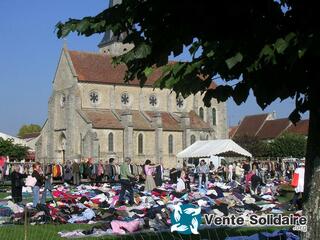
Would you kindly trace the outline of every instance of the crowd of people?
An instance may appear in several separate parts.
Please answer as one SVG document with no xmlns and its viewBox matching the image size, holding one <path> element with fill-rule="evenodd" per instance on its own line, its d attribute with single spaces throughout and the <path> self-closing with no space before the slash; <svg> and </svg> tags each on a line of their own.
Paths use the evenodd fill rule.
<svg viewBox="0 0 320 240">
<path fill-rule="evenodd" d="M 78 186 L 80 184 L 80 180 L 88 180 L 88 182 L 98 185 L 103 182 L 116 183 L 120 183 L 121 185 L 119 204 L 121 204 L 126 192 L 128 192 L 130 200 L 129 204 L 133 204 L 133 187 L 136 182 L 145 182 L 145 191 L 149 192 L 158 186 L 162 186 L 163 176 L 163 168 L 161 164 L 156 165 L 151 163 L 151 161 L 147 159 L 143 165 L 131 164 L 131 159 L 127 157 L 122 165 L 114 164 L 114 158 L 110 158 L 105 164 L 100 160 L 98 164 L 94 164 L 91 158 L 84 162 L 81 162 L 75 159 L 73 162 L 69 161 L 63 166 L 59 164 L 50 164 L 42 166 L 40 162 L 35 162 L 32 166 L 33 170 L 31 176 L 29 176 L 28 172 L 21 171 L 21 165 L 16 165 L 14 166 L 10 175 L 12 192 L 12 198 L 15 203 L 22 203 L 22 190 L 23 186 L 31 186 L 33 195 L 33 207 L 36 208 L 38 203 L 45 204 L 48 191 L 50 194 L 53 187 L 53 179 L 63 180 L 64 182 Z M 40 189 L 43 188 L 42 194 L 40 199 Z M 57 172 L 61 172 L 63 174 L 57 174 Z"/>
<path fill-rule="evenodd" d="M 120 183 L 121 187 L 119 198 L 118 205 L 124 204 L 125 195 L 128 194 L 130 206 L 134 204 L 133 188 L 135 183 L 140 183 L 144 182 L 144 191 L 150 192 L 157 187 L 162 185 L 163 179 L 163 166 L 153 164 L 147 159 L 143 165 L 136 165 L 131 163 L 131 159 L 128 156 L 120 166 L 114 163 L 114 159 L 110 158 L 107 162 L 100 161 L 95 165 L 90 157 L 86 162 L 81 162 L 77 160 L 69 161 L 62 167 L 58 168 L 53 164 L 43 166 L 38 162 L 33 164 L 32 179 L 25 173 L 21 172 L 21 168 L 16 164 L 11 174 L 12 196 L 14 202 L 19 204 L 22 200 L 22 188 L 25 184 L 32 187 L 33 197 L 33 207 L 36 208 L 38 203 L 45 204 L 47 195 L 53 189 L 52 180 L 59 175 L 64 181 L 70 184 L 78 185 L 83 178 L 98 184 L 106 181 L 112 183 Z M 227 164 L 222 164 L 217 168 L 211 161 L 208 165 L 203 158 L 194 169 L 190 169 L 185 163 L 181 169 L 170 169 L 169 181 L 176 185 L 176 193 L 178 196 L 191 191 L 190 184 L 198 183 L 198 190 L 202 189 L 207 190 L 209 182 L 219 181 L 230 182 L 234 181 L 241 185 L 245 185 L 247 193 L 258 194 L 259 186 L 264 185 L 269 178 L 278 178 L 282 177 L 288 181 L 292 181 L 295 188 L 296 193 L 292 202 L 294 206 L 300 205 L 298 199 L 300 199 L 303 192 L 304 167 L 302 162 L 300 165 L 284 163 L 280 164 L 276 162 L 266 161 L 255 161 L 251 163 L 248 161 L 237 161 Z M 41 199 L 40 192 L 41 187 L 43 189 Z M 60 175 L 56 173 L 60 171 L 64 173 Z M 28 178 L 25 183 L 24 178 Z"/>
<path fill-rule="evenodd" d="M 217 180 L 227 182 L 235 181 L 240 185 L 244 185 L 247 192 L 256 196 L 259 192 L 259 187 L 266 184 L 268 179 L 272 179 L 274 178 L 279 179 L 281 178 L 290 183 L 295 190 L 295 194 L 292 200 L 292 207 L 288 210 L 298 209 L 302 209 L 301 201 L 304 190 L 304 161 L 296 162 L 283 162 L 281 163 L 269 161 L 254 161 L 250 164 L 249 160 L 237 161 L 227 164 L 222 164 L 216 168 L 213 163 L 207 164 L 203 158 L 192 172 L 184 163 L 184 167 L 181 170 L 171 169 L 170 174 L 170 181 L 177 184 L 176 191 L 182 193 L 190 191 L 190 183 L 195 183 L 195 179 L 198 179 L 198 189 L 207 189 L 209 182 L 213 182 Z"/>
</svg>

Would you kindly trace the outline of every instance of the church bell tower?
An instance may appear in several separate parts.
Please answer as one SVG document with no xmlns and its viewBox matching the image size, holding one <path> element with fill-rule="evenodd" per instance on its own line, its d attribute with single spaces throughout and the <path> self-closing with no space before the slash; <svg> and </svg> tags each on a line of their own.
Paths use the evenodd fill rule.
<svg viewBox="0 0 320 240">
<path fill-rule="evenodd" d="M 115 36 L 111 30 L 107 30 L 104 35 L 103 39 L 101 41 L 98 45 L 99 49 L 100 52 L 112 56 L 119 56 L 127 52 L 133 48 L 133 44 L 127 43 L 124 44 L 122 41 L 123 41 L 125 37 L 125 33 L 120 34 L 120 36 Z M 118 4 L 121 4 L 122 0 L 110 0 L 109 3 L 109 8 L 110 8 Z"/>
</svg>

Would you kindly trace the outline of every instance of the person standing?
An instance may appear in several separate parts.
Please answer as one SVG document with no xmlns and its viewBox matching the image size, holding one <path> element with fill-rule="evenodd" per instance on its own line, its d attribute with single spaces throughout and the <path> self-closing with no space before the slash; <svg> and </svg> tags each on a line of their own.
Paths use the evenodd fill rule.
<svg viewBox="0 0 320 240">
<path fill-rule="evenodd" d="M 158 164 L 160 165 L 156 166 L 155 173 L 155 182 L 156 186 L 162 186 L 163 180 L 163 169 L 162 165 Z"/>
<path fill-rule="evenodd" d="M 124 203 L 124 197 L 127 190 L 129 193 L 129 204 L 132 205 L 134 204 L 133 188 L 134 184 L 133 179 L 136 178 L 135 176 L 131 174 L 130 166 L 131 160 L 131 158 L 127 157 L 126 157 L 124 162 L 120 167 L 120 177 L 121 189 L 119 199 L 117 204 L 118 206 Z"/>
<path fill-rule="evenodd" d="M 101 160 L 100 159 L 97 167 L 97 179 L 96 177 L 97 182 L 101 182 L 103 178 L 104 174 L 103 161 Z"/>
<path fill-rule="evenodd" d="M 238 183 L 241 183 L 242 178 L 244 171 L 243 167 L 242 169 L 241 166 L 240 162 L 238 163 L 237 164 L 235 168 L 235 172 L 236 180 Z"/>
<path fill-rule="evenodd" d="M 200 162 L 199 166 L 197 168 L 197 172 L 199 175 L 199 190 L 202 186 L 203 180 L 205 183 L 205 188 L 209 187 L 208 186 L 208 178 L 209 168 L 206 164 L 204 160 L 202 159 Z"/>
<path fill-rule="evenodd" d="M 45 170 L 45 175 L 44 179 L 45 177 L 44 187 L 44 191 L 43 191 L 40 203 L 42 204 L 46 204 L 46 200 L 47 192 L 48 190 L 51 194 L 52 200 L 53 198 L 52 191 L 53 187 L 52 182 L 52 172 L 51 172 L 49 167 L 48 166 Z"/>
<path fill-rule="evenodd" d="M 145 185 L 145 191 L 149 192 L 156 188 L 155 182 L 153 176 L 156 167 L 154 166 L 150 166 L 151 162 L 148 158 L 148 160 L 146 160 L 144 168 L 146 176 Z"/>
<path fill-rule="evenodd" d="M 175 184 L 177 183 L 178 175 L 180 175 L 180 171 L 175 168 L 171 168 L 173 169 L 170 169 L 169 174 L 170 182 L 171 184 Z"/>
<path fill-rule="evenodd" d="M 228 181 L 232 181 L 233 179 L 233 174 L 234 168 L 232 163 L 230 163 L 228 167 Z"/>
<path fill-rule="evenodd" d="M 295 193 L 292 200 L 292 206 L 288 209 L 289 211 L 297 209 L 300 210 L 302 209 L 302 201 L 304 190 L 304 183 L 305 169 L 304 164 L 302 161 L 299 165 L 299 167 L 295 169 L 293 179 L 291 184 L 295 189 Z"/>
<path fill-rule="evenodd" d="M 24 178 L 28 177 L 27 176 L 27 174 L 21 174 L 20 171 L 20 167 L 19 165 L 15 165 L 12 173 L 11 174 L 11 179 L 12 197 L 14 203 L 20 203 L 22 200 L 22 188 L 24 185 L 23 177 Z"/>
<path fill-rule="evenodd" d="M 246 159 L 243 164 L 244 174 L 245 176 L 250 170 L 250 165 L 248 161 Z"/>
<path fill-rule="evenodd" d="M 106 164 L 105 173 L 107 177 L 107 180 L 112 181 L 116 180 L 115 179 L 116 171 L 114 163 L 114 158 L 110 158 L 108 163 Z"/>
<path fill-rule="evenodd" d="M 40 162 L 37 162 L 33 164 L 33 170 L 32 177 L 36 178 L 37 181 L 36 182 L 32 189 L 33 193 L 33 208 L 36 208 L 38 203 L 39 203 L 39 195 L 40 189 L 43 185 L 45 179 L 43 175 Z"/>
<path fill-rule="evenodd" d="M 65 167 L 64 172 L 64 181 L 70 184 L 72 177 L 72 168 L 70 160 L 68 160 Z"/>
<path fill-rule="evenodd" d="M 177 181 L 176 190 L 176 192 L 180 193 L 182 192 L 186 192 L 187 190 L 186 182 L 185 181 L 185 173 L 183 169 L 180 174 L 180 176 Z"/>
<path fill-rule="evenodd" d="M 250 189 L 251 195 L 257 195 L 258 193 L 258 189 L 261 184 L 261 177 L 257 176 L 259 175 L 253 174 L 251 177 L 250 182 L 251 180 L 251 184 Z"/>
<path fill-rule="evenodd" d="M 78 161 L 79 160 L 75 159 L 72 165 L 72 170 L 73 180 L 73 184 L 77 186 L 80 184 L 80 164 L 79 166 Z"/>
</svg>

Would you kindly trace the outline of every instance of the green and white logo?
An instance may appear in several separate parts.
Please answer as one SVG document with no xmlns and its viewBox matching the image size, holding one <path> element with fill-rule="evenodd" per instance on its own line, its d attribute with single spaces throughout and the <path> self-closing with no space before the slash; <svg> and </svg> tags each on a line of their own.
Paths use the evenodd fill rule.
<svg viewBox="0 0 320 240">
<path fill-rule="evenodd" d="M 175 231 L 179 233 L 188 235 L 189 234 L 199 234 L 198 230 L 201 222 L 201 207 L 197 207 L 191 204 L 183 204 L 179 203 L 175 205 L 174 204 L 174 209 L 170 216 L 172 225 L 171 228 L 171 232 Z"/>
</svg>

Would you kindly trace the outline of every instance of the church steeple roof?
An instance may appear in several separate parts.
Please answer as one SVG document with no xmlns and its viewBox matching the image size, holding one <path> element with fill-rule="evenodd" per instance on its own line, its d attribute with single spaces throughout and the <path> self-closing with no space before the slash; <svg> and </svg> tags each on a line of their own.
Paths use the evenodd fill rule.
<svg viewBox="0 0 320 240">
<path fill-rule="evenodd" d="M 107 30 L 104 35 L 104 36 L 101 41 L 98 45 L 99 48 L 105 47 L 105 46 L 109 45 L 114 42 L 121 42 L 124 38 L 123 34 L 119 35 L 121 36 L 114 36 L 113 32 L 111 30 Z M 118 4 L 121 4 L 122 2 L 122 0 L 110 0 L 109 3 L 109 8 L 110 8 Z"/>
</svg>

